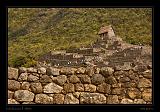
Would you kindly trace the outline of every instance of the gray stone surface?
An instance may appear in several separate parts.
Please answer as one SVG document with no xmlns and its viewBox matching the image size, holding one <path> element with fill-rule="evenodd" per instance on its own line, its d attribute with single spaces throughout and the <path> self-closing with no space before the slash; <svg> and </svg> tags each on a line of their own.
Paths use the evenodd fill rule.
<svg viewBox="0 0 160 112">
<path fill-rule="evenodd" d="M 128 96 L 132 99 L 136 99 L 134 98 L 140 99 L 141 97 L 141 92 L 136 88 L 129 88 L 127 91 Z"/>
<path fill-rule="evenodd" d="M 114 76 L 119 76 L 124 74 L 124 71 L 120 70 L 121 71 L 116 71 L 114 72 Z"/>
<path fill-rule="evenodd" d="M 96 90 L 96 86 L 92 84 L 84 84 L 85 91 L 88 92 L 95 92 Z"/>
<path fill-rule="evenodd" d="M 56 81 L 58 76 L 54 77 L 56 76 L 50 76 L 50 77 L 54 83 L 58 83 Z M 60 74 L 59 76 L 61 76 Z M 42 77 L 42 76 L 41 75 L 41 77 Z"/>
<path fill-rule="evenodd" d="M 33 101 L 34 97 L 34 93 L 31 92 L 27 90 L 17 90 L 19 91 L 15 91 L 14 96 L 14 98 L 18 101 L 22 102 L 27 101 Z"/>
<path fill-rule="evenodd" d="M 40 78 L 40 82 L 44 83 L 48 83 L 52 82 L 52 80 L 48 75 L 44 75 Z"/>
<path fill-rule="evenodd" d="M 37 69 L 32 67 L 28 68 L 27 67 L 27 72 L 30 73 L 37 73 Z"/>
<path fill-rule="evenodd" d="M 139 72 L 145 72 L 143 71 L 147 70 L 147 66 L 143 65 L 136 65 L 133 69 L 134 71 Z"/>
<path fill-rule="evenodd" d="M 63 88 L 60 86 L 54 83 L 50 83 L 45 86 L 44 87 L 43 92 L 46 93 L 61 93 L 61 92 Z"/>
<path fill-rule="evenodd" d="M 35 76 L 39 77 L 41 77 L 39 76 L 43 74 L 33 73 L 29 73 Z"/>
<path fill-rule="evenodd" d="M 121 104 L 133 104 L 134 103 L 133 100 L 126 98 L 125 98 L 121 100 Z"/>
<path fill-rule="evenodd" d="M 134 82 L 139 82 L 139 79 L 138 74 L 133 74 L 129 75 L 129 77 L 130 79 L 136 81 Z"/>
<path fill-rule="evenodd" d="M 69 75 L 76 74 L 74 73 L 78 70 L 76 68 L 64 67 L 60 70 L 60 74 Z"/>
<path fill-rule="evenodd" d="M 93 84 L 98 85 L 104 82 L 105 80 L 105 78 L 100 74 L 94 74 L 91 78 L 92 85 Z"/>
<path fill-rule="evenodd" d="M 118 80 L 123 83 L 131 81 L 130 80 L 130 78 L 128 77 L 123 77 Z"/>
<path fill-rule="evenodd" d="M 146 102 L 142 99 L 134 99 L 134 104 L 146 104 Z"/>
<path fill-rule="evenodd" d="M 8 99 L 12 99 L 13 98 L 14 92 L 13 91 L 9 91 L 8 89 Z"/>
<path fill-rule="evenodd" d="M 35 97 L 35 103 L 40 104 L 53 104 L 53 98 L 48 96 L 49 95 L 43 94 L 37 94 Z"/>
<path fill-rule="evenodd" d="M 31 90 L 32 92 L 37 94 L 38 93 L 42 93 L 43 91 L 43 89 L 41 83 L 31 83 Z"/>
<path fill-rule="evenodd" d="M 106 104 L 106 98 L 103 94 L 97 93 L 81 93 L 80 98 L 80 104 Z"/>
<path fill-rule="evenodd" d="M 74 92 L 73 94 L 78 100 L 79 98 L 79 97 L 81 93 L 82 92 Z"/>
<path fill-rule="evenodd" d="M 121 83 L 121 87 L 126 88 L 133 88 L 137 87 L 137 83 L 135 82 L 124 82 L 126 83 Z"/>
<path fill-rule="evenodd" d="M 30 74 L 31 75 L 29 75 L 27 80 L 30 82 L 33 82 L 39 80 L 39 77 L 35 76 Z"/>
<path fill-rule="evenodd" d="M 77 69 L 76 73 L 84 74 L 86 70 L 84 67 L 81 67 Z"/>
<path fill-rule="evenodd" d="M 149 87 L 153 86 L 152 85 L 151 81 L 150 80 L 145 78 L 141 78 L 139 81 L 138 86 L 138 88 Z"/>
<path fill-rule="evenodd" d="M 152 79 L 152 70 L 147 70 L 142 73 L 142 74 L 144 78 Z"/>
<path fill-rule="evenodd" d="M 95 74 L 99 74 L 101 69 L 99 68 L 95 68 Z"/>
<path fill-rule="evenodd" d="M 152 102 L 152 89 L 144 89 L 144 91 L 142 93 L 142 97 L 144 100 L 145 101 Z"/>
<path fill-rule="evenodd" d="M 18 102 L 14 99 L 8 99 L 8 104 L 21 104 Z"/>
<path fill-rule="evenodd" d="M 88 76 L 92 76 L 93 75 L 95 71 L 93 67 L 86 67 L 86 73 Z"/>
<path fill-rule="evenodd" d="M 64 104 L 79 104 L 79 100 L 75 97 L 74 97 L 72 93 L 68 93 L 68 95 L 67 93 L 64 100 Z"/>
<path fill-rule="evenodd" d="M 31 102 L 24 102 L 21 104 L 35 104 L 37 103 Z"/>
<path fill-rule="evenodd" d="M 18 73 L 22 73 L 27 72 L 27 68 L 23 67 L 19 67 L 18 71 L 20 72 Z"/>
<path fill-rule="evenodd" d="M 80 79 L 83 84 L 87 84 L 91 83 L 91 80 L 89 76 L 87 75 L 82 75 L 81 74 Z"/>
<path fill-rule="evenodd" d="M 120 95 L 121 94 L 125 93 L 124 88 L 120 88 L 116 87 L 118 88 L 113 88 L 112 90 L 112 94 Z"/>
<path fill-rule="evenodd" d="M 148 102 L 145 104 L 152 104 L 152 102 Z"/>
<path fill-rule="evenodd" d="M 38 73 L 42 74 L 46 74 L 46 68 L 42 67 L 41 67 L 39 68 L 38 69 Z"/>
<path fill-rule="evenodd" d="M 62 86 L 63 85 L 64 85 L 67 80 L 67 76 L 63 75 L 59 75 L 61 76 L 57 76 L 55 80 L 56 83 Z"/>
<path fill-rule="evenodd" d="M 69 78 L 69 82 L 74 84 L 75 83 L 81 82 L 80 81 L 80 79 L 75 75 L 71 75 Z"/>
<path fill-rule="evenodd" d="M 74 92 L 75 90 L 74 85 L 71 83 L 67 83 L 69 84 L 64 84 L 64 88 L 63 86 L 65 92 L 70 93 L 70 92 Z"/>
<path fill-rule="evenodd" d="M 75 84 L 75 91 L 81 92 L 84 91 L 84 85 L 80 83 L 76 83 L 78 84 Z"/>
<path fill-rule="evenodd" d="M 97 91 L 101 93 L 109 94 L 111 91 L 111 85 L 104 83 L 97 86 Z"/>
<path fill-rule="evenodd" d="M 116 83 L 111 85 L 113 89 L 114 88 L 121 88 L 121 83 Z"/>
<path fill-rule="evenodd" d="M 20 89 L 20 83 L 18 81 L 12 80 L 8 80 L 8 89 L 12 91 L 15 91 Z"/>
<path fill-rule="evenodd" d="M 51 75 L 55 76 L 60 75 L 60 69 L 55 68 L 51 67 L 49 67 L 49 69 L 48 67 L 46 71 L 47 75 Z"/>
<path fill-rule="evenodd" d="M 118 96 L 116 95 L 109 95 L 107 98 L 107 104 L 119 104 Z"/>
<path fill-rule="evenodd" d="M 8 79 L 12 79 L 17 80 L 18 78 L 18 69 L 14 68 L 8 67 Z"/>
<path fill-rule="evenodd" d="M 29 90 L 30 86 L 30 83 L 28 82 L 22 82 L 21 87 L 21 89 L 25 90 Z"/>
<path fill-rule="evenodd" d="M 114 71 L 114 69 L 110 67 L 102 67 L 100 71 L 100 74 L 101 72 L 103 76 L 107 77 L 113 75 Z"/>
<path fill-rule="evenodd" d="M 28 75 L 28 73 L 21 73 L 18 79 L 18 81 L 27 81 Z"/>
<path fill-rule="evenodd" d="M 105 82 L 109 84 L 116 84 L 117 82 L 116 78 L 112 76 L 108 76 L 110 77 L 106 78 Z"/>
<path fill-rule="evenodd" d="M 54 94 L 53 97 L 53 104 L 63 104 L 64 102 L 64 95 L 62 94 Z"/>
</svg>

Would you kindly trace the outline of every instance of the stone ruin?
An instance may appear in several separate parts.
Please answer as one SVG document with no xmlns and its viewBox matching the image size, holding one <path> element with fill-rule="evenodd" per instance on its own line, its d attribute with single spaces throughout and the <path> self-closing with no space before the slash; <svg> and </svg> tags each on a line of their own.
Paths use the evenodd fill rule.
<svg viewBox="0 0 160 112">
<path fill-rule="evenodd" d="M 111 25 L 106 27 L 102 27 L 98 33 L 100 36 L 95 43 L 85 48 L 70 49 L 68 50 L 54 51 L 50 52 L 39 58 L 39 63 L 36 67 L 26 68 L 22 67 L 18 68 L 14 68 L 8 67 L 8 104 L 152 104 L 152 48 L 148 46 L 144 46 L 132 45 L 125 42 L 117 36 L 116 37 Z"/>
<path fill-rule="evenodd" d="M 125 67 L 130 68 L 134 65 L 137 65 L 142 64 L 151 65 L 152 63 L 152 48 L 147 46 L 143 46 L 133 45 L 127 43 L 123 41 L 120 37 L 117 36 L 116 37 L 111 25 L 107 26 L 102 27 L 98 33 L 100 36 L 94 44 L 89 46 L 86 48 L 78 48 L 66 50 L 57 51 L 53 51 L 46 54 L 40 57 L 39 60 L 41 67 L 43 64 L 43 62 L 49 63 L 53 66 L 58 67 L 65 67 L 63 66 L 70 67 L 75 67 L 88 66 L 88 63 L 92 63 L 90 64 L 99 67 L 107 66 L 112 67 L 118 67 L 127 66 Z"/>
</svg>

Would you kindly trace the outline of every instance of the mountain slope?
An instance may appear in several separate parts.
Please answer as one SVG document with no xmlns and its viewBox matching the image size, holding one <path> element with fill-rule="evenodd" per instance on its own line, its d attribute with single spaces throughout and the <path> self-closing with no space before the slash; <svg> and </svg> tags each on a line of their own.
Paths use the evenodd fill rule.
<svg viewBox="0 0 160 112">
<path fill-rule="evenodd" d="M 152 10 L 145 8 L 136 8 L 138 9 L 132 8 L 9 8 L 8 11 L 8 58 L 9 66 L 15 66 L 13 67 L 22 66 L 31 66 L 35 64 L 38 57 L 52 50 L 57 49 L 67 49 L 69 48 L 85 46 L 94 42 L 98 37 L 97 33 L 102 24 L 108 25 L 111 24 L 115 31 L 116 35 L 118 35 L 126 41 L 133 44 L 140 44 L 151 45 L 152 35 Z"/>
</svg>

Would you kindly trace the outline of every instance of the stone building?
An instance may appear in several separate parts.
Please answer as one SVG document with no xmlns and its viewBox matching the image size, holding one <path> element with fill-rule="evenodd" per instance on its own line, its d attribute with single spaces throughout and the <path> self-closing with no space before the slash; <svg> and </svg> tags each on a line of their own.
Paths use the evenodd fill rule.
<svg viewBox="0 0 160 112">
<path fill-rule="evenodd" d="M 111 25 L 107 26 L 105 26 L 101 27 L 99 33 L 98 31 L 98 36 L 99 34 L 102 40 L 106 38 L 107 36 L 109 38 L 115 36 L 115 34 Z"/>
</svg>

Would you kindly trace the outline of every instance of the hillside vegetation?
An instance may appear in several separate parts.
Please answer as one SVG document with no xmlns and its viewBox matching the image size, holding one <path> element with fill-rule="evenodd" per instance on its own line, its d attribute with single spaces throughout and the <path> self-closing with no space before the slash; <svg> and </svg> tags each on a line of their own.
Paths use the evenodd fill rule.
<svg viewBox="0 0 160 112">
<path fill-rule="evenodd" d="M 98 37 L 97 33 L 102 25 L 112 25 L 115 31 L 116 35 L 118 35 L 124 40 L 132 44 L 152 45 L 152 9 L 148 8 L 9 8 L 8 11 L 8 62 L 9 66 L 17 67 L 20 66 L 24 66 L 28 67 L 30 66 L 34 66 L 38 57 L 48 52 L 53 50 L 66 49 L 78 47 L 85 46 L 94 42 Z"/>
</svg>

